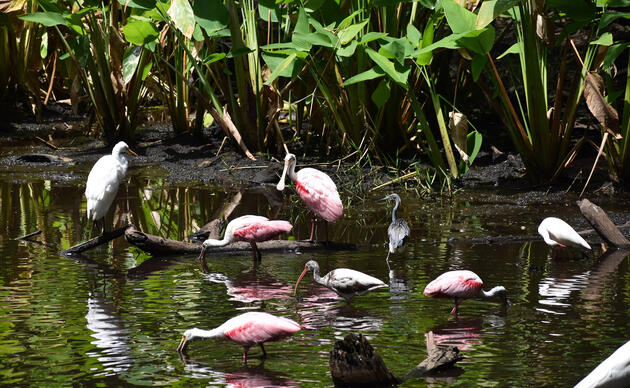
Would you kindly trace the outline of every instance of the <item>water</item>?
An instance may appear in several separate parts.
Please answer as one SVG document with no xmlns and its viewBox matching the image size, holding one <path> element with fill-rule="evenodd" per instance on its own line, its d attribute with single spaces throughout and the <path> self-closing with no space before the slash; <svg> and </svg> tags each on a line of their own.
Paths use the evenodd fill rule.
<svg viewBox="0 0 630 388">
<path fill-rule="evenodd" d="M 291 254 L 264 254 L 262 264 L 254 269 L 250 255 L 206 258 L 211 274 L 202 274 L 194 256 L 152 258 L 120 239 L 73 260 L 59 256 L 57 252 L 88 238 L 91 227 L 86 223 L 82 183 L 85 172 L 80 170 L 64 182 L 0 173 L 0 381 L 2 385 L 91 385 L 296 386 L 331 386 L 327 355 L 336 341 L 353 331 L 365 334 L 393 372 L 402 377 L 425 357 L 425 333 L 433 331 L 439 343 L 457 345 L 466 358 L 454 369 L 437 377 L 407 380 L 403 386 L 447 385 L 476 386 L 572 386 L 629 338 L 630 270 L 625 253 L 599 258 L 599 247 L 584 258 L 552 259 L 542 240 L 507 244 L 472 244 L 471 237 L 506 235 L 533 235 L 543 215 L 560 215 L 581 230 L 586 226 L 571 198 L 542 204 L 513 194 L 465 190 L 448 199 L 419 199 L 404 193 L 401 215 L 410 222 L 413 236 L 406 252 L 391 256 L 391 271 L 386 264 L 385 232 L 390 219 L 390 206 L 374 201 L 387 193 L 343 194 L 346 211 L 343 219 L 329 226 L 331 239 L 360 244 L 356 251 Z M 294 236 L 299 239 L 309 237 L 310 217 L 292 189 L 282 198 L 272 186 L 242 190 L 219 187 L 171 187 L 157 177 L 147 178 L 142 170 L 132 170 L 129 183 L 122 186 L 109 223 L 123 224 L 127 214 L 143 231 L 179 240 L 226 209 L 234 207 L 233 216 L 256 213 L 295 222 Z M 191 343 L 185 364 L 175 350 L 185 328 L 212 328 L 234 315 L 251 310 L 267 311 L 300 321 L 305 329 L 290 339 L 267 345 L 268 358 L 261 363 L 259 348 L 252 348 L 248 367 L 241 363 L 241 347 L 230 342 L 210 341 Z M 450 316 L 452 301 L 431 299 L 422 295 L 425 284 L 443 272 L 454 269 L 471 269 L 481 276 L 487 288 L 500 284 L 506 286 L 511 306 L 504 311 L 500 304 L 474 300 L 463 301 L 457 320 Z M 394 291 L 375 292 L 355 299 L 349 305 L 326 289 L 313 284 L 308 275 L 300 286 L 300 299 L 292 297 L 292 288 L 306 261 L 316 259 L 324 272 L 341 266 L 356 269 L 390 282 Z M 11 240 L 40 228 L 44 232 L 36 239 L 50 246 Z M 599 203 L 608 210 L 625 212 L 612 203 Z"/>
</svg>

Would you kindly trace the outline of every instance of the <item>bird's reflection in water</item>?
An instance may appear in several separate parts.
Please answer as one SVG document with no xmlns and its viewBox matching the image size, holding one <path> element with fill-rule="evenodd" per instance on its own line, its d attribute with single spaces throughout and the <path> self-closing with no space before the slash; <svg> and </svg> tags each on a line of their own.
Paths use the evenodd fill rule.
<svg viewBox="0 0 630 388">
<path fill-rule="evenodd" d="M 389 281 L 389 290 L 393 295 L 389 298 L 392 300 L 401 300 L 408 299 L 409 295 L 408 294 L 410 289 L 406 275 L 405 271 L 392 269 L 391 260 L 387 258 L 386 262 L 388 267 Z"/>
<path fill-rule="evenodd" d="M 441 345 L 457 346 L 462 351 L 472 350 L 475 345 L 480 345 L 482 342 L 480 338 L 483 319 L 469 319 L 467 320 L 457 320 L 444 325 L 440 325 L 432 329 L 436 344 Z"/>
<path fill-rule="evenodd" d="M 317 286 L 317 290 L 299 299 L 297 308 L 300 318 L 300 323 L 304 329 L 311 329 L 330 328 L 344 330 L 355 330 L 376 331 L 381 329 L 383 325 L 383 320 L 374 316 L 371 316 L 369 311 L 359 308 L 347 303 L 334 292 L 323 287 Z"/>
<path fill-rule="evenodd" d="M 249 272 L 240 277 L 232 280 L 225 275 L 220 273 L 209 273 L 204 275 L 205 279 L 211 282 L 224 284 L 231 301 L 237 301 L 245 303 L 250 303 L 275 299 L 282 300 L 290 297 L 292 292 L 292 288 L 289 284 L 278 282 L 269 275 L 261 275 L 253 272 Z"/>
<path fill-rule="evenodd" d="M 101 293 L 95 292 L 88 299 L 87 305 L 88 311 L 86 317 L 87 323 L 86 327 L 93 332 L 92 337 L 96 339 L 90 343 L 96 346 L 98 350 L 85 353 L 89 356 L 97 358 L 108 373 L 117 374 L 128 369 L 133 365 L 135 361 L 132 354 L 128 336 L 129 330 L 124 328 L 121 320 L 112 307 Z"/>
<path fill-rule="evenodd" d="M 218 370 L 216 366 L 209 367 L 210 365 L 190 360 L 186 360 L 184 368 L 191 378 L 202 379 L 213 379 L 212 384 L 221 384 L 231 388 L 260 387 L 300 387 L 299 382 L 288 377 L 283 373 L 274 371 L 264 368 L 264 361 L 258 365 L 253 367 L 246 366 L 232 369 L 227 367 L 223 370 Z"/>
</svg>

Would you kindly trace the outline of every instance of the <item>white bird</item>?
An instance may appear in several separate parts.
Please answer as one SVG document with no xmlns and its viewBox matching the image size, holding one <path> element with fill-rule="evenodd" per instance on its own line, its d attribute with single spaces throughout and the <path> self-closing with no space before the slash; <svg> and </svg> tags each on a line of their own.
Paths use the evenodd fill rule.
<svg viewBox="0 0 630 388">
<path fill-rule="evenodd" d="M 114 146 L 111 155 L 107 155 L 100 158 L 93 166 L 88 176 L 85 193 L 87 200 L 87 218 L 95 222 L 103 218 L 107 212 L 116 196 L 121 181 L 125 178 L 128 166 L 127 153 L 136 156 L 138 155 L 130 149 L 126 143 L 121 141 Z"/>
<path fill-rule="evenodd" d="M 400 197 L 397 194 L 393 193 L 381 199 L 382 200 L 395 199 L 395 205 L 392 211 L 392 221 L 388 227 L 389 249 L 388 258 L 390 253 L 395 253 L 397 250 L 402 248 L 408 238 L 410 233 L 410 229 L 407 222 L 405 220 L 396 217 L 396 212 L 400 205 L 401 201 Z"/>
<path fill-rule="evenodd" d="M 591 249 L 590 245 L 568 224 L 564 221 L 555 217 L 548 217 L 541 222 L 538 228 L 538 232 L 543 238 L 546 244 L 550 246 L 573 247 L 582 247 L 589 250 Z"/>
<path fill-rule="evenodd" d="M 320 276 L 320 269 L 318 264 L 315 260 L 311 260 L 306 263 L 303 271 L 299 277 L 295 286 L 294 295 L 296 294 L 299 283 L 306 273 L 312 271 L 314 281 L 335 292 L 349 302 L 353 297 L 363 295 L 373 290 L 388 286 L 384 282 L 376 278 L 361 272 L 355 270 L 344 268 L 335 269 L 331 271 L 323 277 Z"/>
<path fill-rule="evenodd" d="M 574 388 L 589 388 L 600 387 L 613 388 L 630 387 L 630 341 L 628 341 L 614 352 L 606 359 L 596 367 L 593 371 L 577 384 Z"/>
</svg>

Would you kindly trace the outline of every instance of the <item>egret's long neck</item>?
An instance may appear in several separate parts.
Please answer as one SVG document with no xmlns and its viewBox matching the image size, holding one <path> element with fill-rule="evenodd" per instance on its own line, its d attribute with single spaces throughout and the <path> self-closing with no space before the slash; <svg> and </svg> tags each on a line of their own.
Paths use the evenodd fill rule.
<svg viewBox="0 0 630 388">
<path fill-rule="evenodd" d="M 120 163 L 123 169 L 123 173 L 126 173 L 126 171 L 128 167 L 128 161 L 125 155 L 121 152 L 122 150 L 118 148 L 114 148 L 112 152 L 112 156 Z"/>
<path fill-rule="evenodd" d="M 396 221 L 396 213 L 398 208 L 400 204 L 400 200 L 397 196 L 396 200 L 395 205 L 392 211 L 392 222 Z"/>
<path fill-rule="evenodd" d="M 198 340 L 209 339 L 224 338 L 225 336 L 224 331 L 220 325 L 219 327 L 209 330 L 198 329 L 196 328 L 192 330 L 194 330 L 193 335 L 189 340 Z"/>
<path fill-rule="evenodd" d="M 503 298 L 505 298 L 505 288 L 502 286 L 497 286 L 488 291 L 480 290 L 479 295 L 482 299 L 488 299 L 493 298 L 499 296 Z"/>
</svg>

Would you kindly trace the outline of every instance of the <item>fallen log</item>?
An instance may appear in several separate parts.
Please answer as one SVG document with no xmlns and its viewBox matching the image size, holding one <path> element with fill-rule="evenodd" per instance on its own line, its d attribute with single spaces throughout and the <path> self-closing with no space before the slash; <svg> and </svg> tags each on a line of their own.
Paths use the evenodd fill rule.
<svg viewBox="0 0 630 388">
<path fill-rule="evenodd" d="M 68 256 L 80 253 L 106 243 L 110 241 L 123 235 L 125 231 L 132 228 L 132 225 L 127 225 L 125 226 L 110 232 L 106 232 L 101 235 L 84 242 L 71 247 L 65 250 L 58 253 L 63 256 Z"/>
<path fill-rule="evenodd" d="M 221 218 L 210 221 L 202 226 L 198 231 L 188 236 L 192 241 L 197 241 L 202 242 L 209 238 L 219 239 L 222 228 L 225 226 L 225 221 Z"/>
<path fill-rule="evenodd" d="M 419 364 L 402 379 L 405 380 L 412 377 L 424 377 L 438 371 L 452 367 L 456 362 L 461 361 L 464 357 L 459 353 L 459 349 L 455 346 L 437 346 L 433 336 L 433 332 L 431 331 L 425 334 L 427 351 L 427 358 Z"/>
<path fill-rule="evenodd" d="M 630 249 L 630 241 L 624 237 L 615 224 L 610 219 L 602 208 L 594 204 L 587 199 L 578 200 L 577 203 L 582 214 L 592 226 L 602 239 L 609 245 L 617 248 Z"/>
<path fill-rule="evenodd" d="M 142 232 L 134 228 L 130 228 L 125 231 L 125 238 L 129 243 L 150 254 L 157 256 L 183 254 L 200 254 L 202 245 L 201 244 L 172 240 Z M 259 250 L 266 251 L 294 252 L 323 249 L 336 250 L 352 250 L 356 249 L 356 244 L 318 241 L 269 240 L 257 244 Z M 245 252 L 251 252 L 251 245 L 246 242 L 235 242 L 222 247 L 207 247 L 205 256 L 214 254 L 227 255 L 236 255 Z"/>
</svg>

